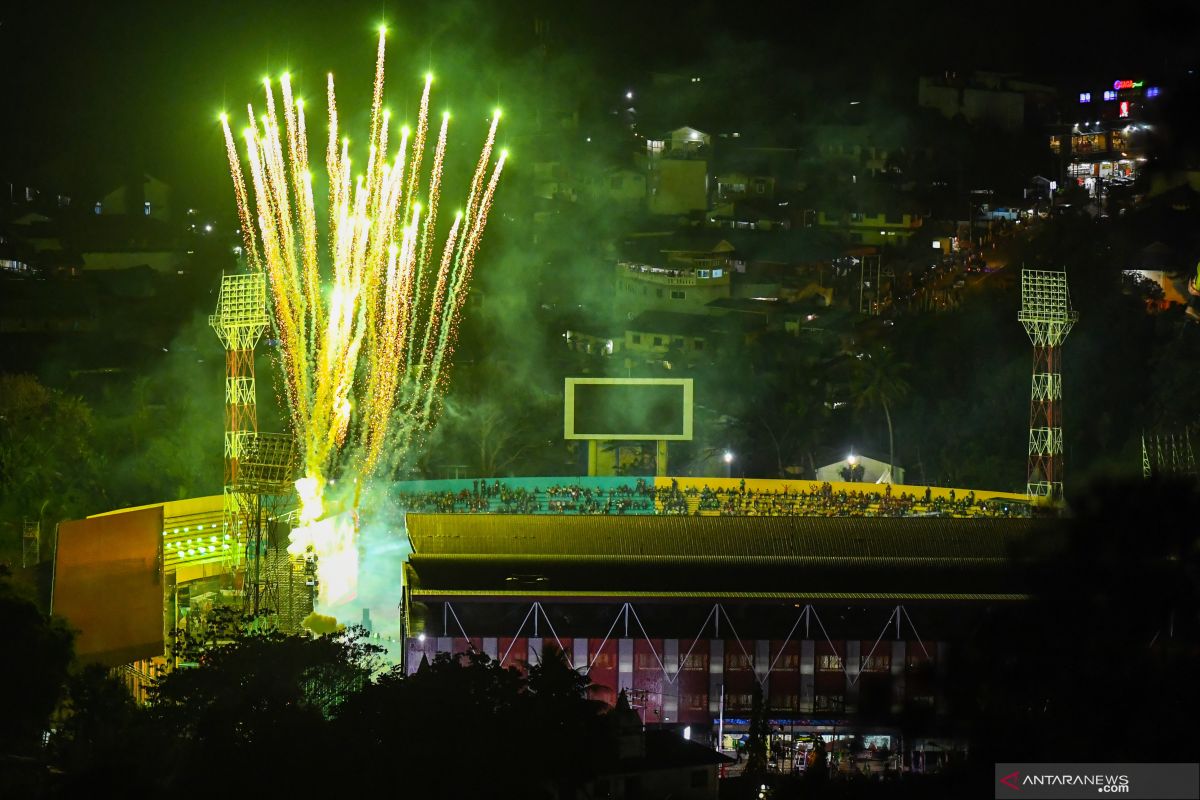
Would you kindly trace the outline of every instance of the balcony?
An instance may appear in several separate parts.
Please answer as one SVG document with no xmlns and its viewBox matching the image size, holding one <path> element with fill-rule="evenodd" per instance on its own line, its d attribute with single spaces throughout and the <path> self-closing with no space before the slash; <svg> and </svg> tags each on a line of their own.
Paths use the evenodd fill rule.
<svg viewBox="0 0 1200 800">
<path fill-rule="evenodd" d="M 723 259 L 704 259 L 696 262 L 697 268 L 669 268 L 629 262 L 619 262 L 618 267 L 626 276 L 666 286 L 694 286 L 704 284 L 729 282 L 728 270 Z"/>
</svg>

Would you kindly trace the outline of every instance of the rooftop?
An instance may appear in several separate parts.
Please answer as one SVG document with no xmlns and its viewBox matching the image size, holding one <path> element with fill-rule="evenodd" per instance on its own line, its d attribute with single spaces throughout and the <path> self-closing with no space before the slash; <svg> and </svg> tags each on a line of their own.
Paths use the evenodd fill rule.
<svg viewBox="0 0 1200 800">
<path fill-rule="evenodd" d="M 793 600 L 1020 600 L 1026 595 L 1014 552 L 1035 535 L 1044 540 L 1057 530 L 1053 522 L 1025 519 L 794 517 L 438 515 L 409 514 L 407 525 L 413 553 L 407 566 L 407 583 L 415 598 L 496 597 Z"/>
</svg>

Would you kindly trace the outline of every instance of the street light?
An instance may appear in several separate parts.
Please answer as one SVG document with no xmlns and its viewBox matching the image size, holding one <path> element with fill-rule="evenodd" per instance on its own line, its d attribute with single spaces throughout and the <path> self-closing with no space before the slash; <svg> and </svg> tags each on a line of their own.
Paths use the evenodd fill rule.
<svg viewBox="0 0 1200 800">
<path fill-rule="evenodd" d="M 726 477 L 731 479 L 732 467 L 732 463 L 734 459 L 734 455 L 731 450 L 726 450 L 723 454 L 723 459 L 726 465 Z"/>
</svg>

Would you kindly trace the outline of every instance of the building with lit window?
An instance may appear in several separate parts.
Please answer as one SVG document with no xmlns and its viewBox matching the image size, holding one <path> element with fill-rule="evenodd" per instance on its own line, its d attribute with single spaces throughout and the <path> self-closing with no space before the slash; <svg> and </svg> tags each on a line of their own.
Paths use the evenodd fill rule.
<svg viewBox="0 0 1200 800">
<path fill-rule="evenodd" d="M 867 245 L 903 245 L 920 230 L 924 222 L 924 217 L 918 213 L 894 211 L 874 211 L 862 210 L 842 212 L 817 211 L 816 222 L 818 227 L 842 230 L 853 243 Z"/>
<path fill-rule="evenodd" d="M 657 215 L 686 215 L 707 210 L 709 202 L 709 180 L 708 167 L 711 156 L 711 139 L 710 134 L 685 126 L 668 133 L 660 139 L 646 139 L 647 172 L 646 183 L 647 211 Z"/>
<path fill-rule="evenodd" d="M 631 318 L 644 311 L 669 311 L 700 314 L 706 313 L 705 307 L 714 300 L 731 297 L 731 280 L 728 256 L 732 248 L 711 253 L 705 258 L 694 258 L 689 264 L 678 261 L 661 265 L 627 262 L 617 262 L 614 306 Z"/>
<path fill-rule="evenodd" d="M 1069 98 L 1064 122 L 1054 127 L 1049 137 L 1049 149 L 1059 157 L 1061 168 L 1060 180 L 1074 182 L 1094 198 L 1103 198 L 1109 187 L 1132 183 L 1146 162 L 1152 138 L 1157 101 L 1164 89 L 1145 80 L 1118 79 L 1082 89 Z"/>
</svg>

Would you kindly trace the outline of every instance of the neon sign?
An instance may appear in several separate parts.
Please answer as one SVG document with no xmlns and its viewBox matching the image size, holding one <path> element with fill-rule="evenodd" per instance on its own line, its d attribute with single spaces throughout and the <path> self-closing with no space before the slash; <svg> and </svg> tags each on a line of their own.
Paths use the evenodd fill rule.
<svg viewBox="0 0 1200 800">
<path fill-rule="evenodd" d="M 1130 110 L 1130 105 L 1129 101 L 1121 101 L 1119 104 L 1119 116 L 1123 118 L 1129 116 Z"/>
<path fill-rule="evenodd" d="M 1091 93 L 1079 93 L 1079 103 L 1091 103 Z"/>
<path fill-rule="evenodd" d="M 1103 99 L 1106 101 L 1111 101 L 1116 100 L 1117 96 L 1117 92 L 1114 90 L 1106 90 L 1103 94 Z"/>
<path fill-rule="evenodd" d="M 1142 88 L 1144 81 L 1122 80 L 1114 81 L 1113 88 L 1117 90 Z"/>
</svg>

